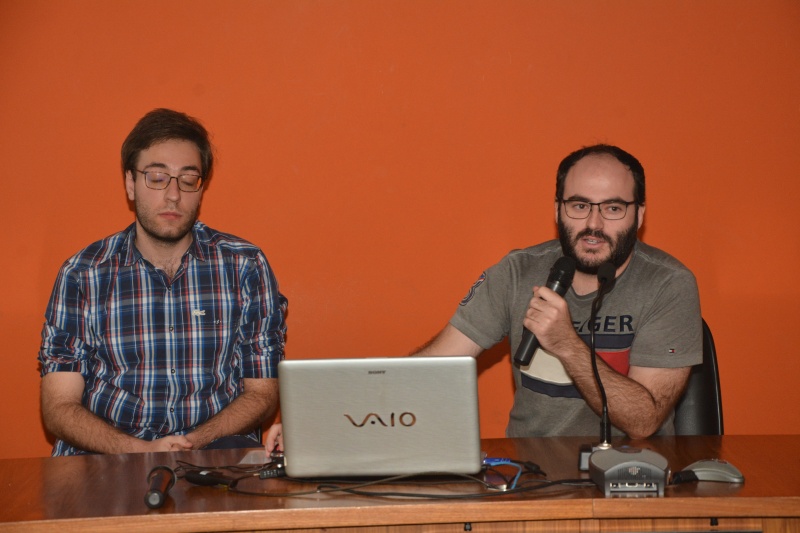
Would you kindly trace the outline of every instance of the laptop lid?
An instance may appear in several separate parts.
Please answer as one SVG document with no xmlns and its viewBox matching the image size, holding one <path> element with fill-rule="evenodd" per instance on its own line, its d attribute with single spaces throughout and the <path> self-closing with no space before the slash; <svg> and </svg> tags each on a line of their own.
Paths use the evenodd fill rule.
<svg viewBox="0 0 800 533">
<path fill-rule="evenodd" d="M 358 476 L 379 476 L 422 473 L 446 473 L 473 474 L 479 472 L 482 462 L 480 439 L 476 360 L 471 357 L 410 357 L 343 359 L 285 360 L 278 364 L 286 473 L 293 477 Z"/>
</svg>

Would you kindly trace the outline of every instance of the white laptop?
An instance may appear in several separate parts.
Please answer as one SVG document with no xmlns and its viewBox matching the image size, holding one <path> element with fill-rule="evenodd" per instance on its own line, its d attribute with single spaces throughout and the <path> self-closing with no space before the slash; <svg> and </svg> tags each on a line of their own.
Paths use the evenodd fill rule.
<svg viewBox="0 0 800 533">
<path fill-rule="evenodd" d="M 454 357 L 405 357 L 348 359 L 286 360 L 278 363 L 286 474 L 293 477 L 366 476 L 436 473 L 475 474 L 481 470 L 481 459 L 476 361 L 471 356 Z"/>
</svg>

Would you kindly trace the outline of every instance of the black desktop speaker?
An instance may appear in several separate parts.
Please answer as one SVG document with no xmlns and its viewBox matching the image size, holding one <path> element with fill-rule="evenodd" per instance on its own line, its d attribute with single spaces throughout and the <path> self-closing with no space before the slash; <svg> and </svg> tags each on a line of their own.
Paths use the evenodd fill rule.
<svg viewBox="0 0 800 533">
<path fill-rule="evenodd" d="M 623 447 L 597 450 L 589 456 L 589 471 L 590 477 L 595 484 L 604 491 L 606 497 L 613 496 L 645 496 L 649 495 L 663 497 L 668 475 L 668 462 L 663 456 L 650 450 L 631 447 Z"/>
</svg>

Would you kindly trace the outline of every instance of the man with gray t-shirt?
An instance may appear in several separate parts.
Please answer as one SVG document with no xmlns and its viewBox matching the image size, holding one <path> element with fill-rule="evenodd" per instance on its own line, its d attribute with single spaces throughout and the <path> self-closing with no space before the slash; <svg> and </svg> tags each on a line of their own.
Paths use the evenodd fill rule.
<svg viewBox="0 0 800 533">
<path fill-rule="evenodd" d="M 636 240 L 645 210 L 645 181 L 643 168 L 636 158 L 616 146 L 594 145 L 571 153 L 558 167 L 555 208 L 559 240 L 512 252 L 479 277 L 446 327 L 414 355 L 478 355 L 508 336 L 512 355 L 520 344 L 524 327 L 533 333 L 540 345 L 529 364 L 513 370 L 516 390 L 507 431 L 508 437 L 563 435 L 598 435 L 601 397 L 592 371 L 589 344 L 590 306 L 598 290 L 597 268 L 608 261 L 617 269 L 612 290 L 606 295 L 594 325 L 599 372 L 608 398 L 608 409 L 614 433 L 637 438 L 674 433 L 673 409 L 685 386 L 691 366 L 702 362 L 702 324 L 696 280 L 690 271 L 672 256 Z M 563 298 L 545 285 L 551 266 L 563 255 L 575 259 L 577 266 L 572 285 Z"/>
</svg>

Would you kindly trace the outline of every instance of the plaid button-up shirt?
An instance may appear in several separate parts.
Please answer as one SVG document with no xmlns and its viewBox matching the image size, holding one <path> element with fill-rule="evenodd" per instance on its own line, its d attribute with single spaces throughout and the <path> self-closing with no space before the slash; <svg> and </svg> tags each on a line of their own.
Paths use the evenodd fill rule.
<svg viewBox="0 0 800 533">
<path fill-rule="evenodd" d="M 245 240 L 210 229 L 199 221 L 192 228 L 194 240 L 173 280 L 144 259 L 134 245 L 136 225 L 91 245 L 68 260 L 60 270 L 46 312 L 39 355 L 42 375 L 60 371 L 81 372 L 86 382 L 82 403 L 92 412 L 130 435 L 149 440 L 172 434 L 185 434 L 229 405 L 242 390 L 242 379 L 277 377 L 277 364 L 284 356 L 286 299 L 279 291 L 277 281 L 262 251 Z M 52 455 L 72 455 L 83 451 L 57 439 Z"/>
</svg>

